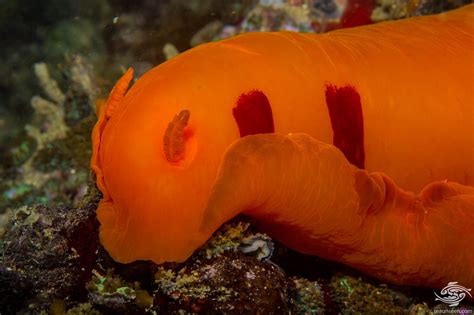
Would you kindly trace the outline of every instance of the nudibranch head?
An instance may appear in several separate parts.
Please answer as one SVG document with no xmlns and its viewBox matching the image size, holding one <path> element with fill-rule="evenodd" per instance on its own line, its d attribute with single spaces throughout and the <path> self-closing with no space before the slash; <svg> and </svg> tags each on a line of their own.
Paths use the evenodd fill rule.
<svg viewBox="0 0 474 315">
<path fill-rule="evenodd" d="M 98 108 L 98 121 L 93 132 L 93 155 L 91 165 L 97 177 L 97 184 L 103 195 L 97 211 L 100 228 L 100 240 L 114 260 L 125 263 L 137 260 L 151 260 L 157 263 L 168 261 L 183 261 L 210 237 L 211 232 L 200 232 L 203 210 L 216 176 L 222 154 L 230 143 L 239 138 L 239 129 L 231 110 L 240 96 L 237 90 L 232 88 L 237 79 L 225 75 L 226 69 L 211 68 L 212 60 L 205 64 L 194 59 L 202 52 L 197 47 L 190 56 L 185 53 L 149 71 L 128 89 L 134 73 L 130 69 L 118 82 L 112 91 L 105 105 Z M 213 52 L 214 58 L 224 59 L 227 50 L 216 47 Z M 243 90 L 251 91 L 250 85 Z"/>
<path fill-rule="evenodd" d="M 282 35 L 258 36 L 246 35 L 242 44 L 240 38 L 200 46 L 182 54 L 156 67 L 145 74 L 128 89 L 134 73 L 130 69 L 118 82 L 112 91 L 105 105 L 98 108 L 98 121 L 93 132 L 93 155 L 91 165 L 97 177 L 97 184 L 103 195 L 97 213 L 100 224 L 100 241 L 116 261 L 125 263 L 137 260 L 152 260 L 157 263 L 168 261 L 183 261 L 210 237 L 215 226 L 203 233 L 201 226 L 204 209 L 217 175 L 222 157 L 228 146 L 237 139 L 248 134 L 273 132 L 276 124 L 285 129 L 285 116 L 273 117 L 270 105 L 297 104 L 306 104 L 310 102 L 312 95 L 289 96 L 284 89 L 273 88 L 277 83 L 293 89 L 298 85 L 291 77 L 266 78 L 263 74 L 272 70 L 273 66 L 268 60 L 266 39 L 283 46 L 288 40 Z M 294 67 L 287 64 L 287 53 L 273 54 L 282 66 L 282 71 L 294 71 Z M 299 127 L 308 130 L 323 129 L 320 124 L 309 121 Z M 303 109 L 293 114 L 296 118 L 307 116 L 310 109 Z M 318 98 L 324 100 L 323 90 Z"/>
<path fill-rule="evenodd" d="M 92 167 L 96 174 L 98 186 L 103 194 L 97 213 L 100 224 L 100 240 L 114 260 L 125 263 L 141 259 L 149 259 L 159 263 L 166 261 L 183 261 L 210 236 L 198 233 L 205 201 L 208 196 L 219 162 L 213 150 L 223 150 L 224 143 L 230 140 L 223 135 L 219 136 L 219 132 L 222 128 L 219 121 L 209 119 L 209 123 L 196 123 L 205 118 L 198 102 L 192 101 L 193 95 L 161 93 L 161 89 L 170 91 L 166 81 L 150 73 L 125 92 L 132 77 L 130 69 L 116 85 L 104 107 L 98 109 L 99 119 L 93 131 L 93 150 Z M 205 143 L 206 139 L 214 139 L 209 143 Z M 234 127 L 237 138 L 238 129 Z"/>
</svg>

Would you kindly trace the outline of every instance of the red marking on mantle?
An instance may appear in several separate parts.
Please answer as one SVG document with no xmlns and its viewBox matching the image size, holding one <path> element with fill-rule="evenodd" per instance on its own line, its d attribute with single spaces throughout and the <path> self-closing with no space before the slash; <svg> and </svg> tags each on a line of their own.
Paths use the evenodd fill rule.
<svg viewBox="0 0 474 315">
<path fill-rule="evenodd" d="M 268 99 L 262 91 L 254 90 L 240 96 L 235 107 L 232 110 L 233 115 L 238 125 L 241 137 L 248 135 L 263 133 L 274 133 L 274 126 L 272 110 Z"/>
<path fill-rule="evenodd" d="M 350 162 L 361 169 L 365 168 L 364 130 L 362 108 L 359 93 L 351 86 L 338 87 L 329 85 L 326 88 L 326 102 L 328 107 L 333 133 L 333 144 L 341 150 Z"/>
</svg>

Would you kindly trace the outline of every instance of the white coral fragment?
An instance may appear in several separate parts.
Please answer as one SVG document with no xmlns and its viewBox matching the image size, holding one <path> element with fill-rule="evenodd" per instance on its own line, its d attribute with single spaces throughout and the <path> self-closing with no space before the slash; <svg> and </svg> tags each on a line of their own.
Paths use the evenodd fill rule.
<svg viewBox="0 0 474 315">
<path fill-rule="evenodd" d="M 35 74 L 39 81 L 40 85 L 47 96 L 57 104 L 62 105 L 65 100 L 65 96 L 54 79 L 51 78 L 49 71 L 46 64 L 41 62 L 34 64 L 34 70 Z"/>
</svg>

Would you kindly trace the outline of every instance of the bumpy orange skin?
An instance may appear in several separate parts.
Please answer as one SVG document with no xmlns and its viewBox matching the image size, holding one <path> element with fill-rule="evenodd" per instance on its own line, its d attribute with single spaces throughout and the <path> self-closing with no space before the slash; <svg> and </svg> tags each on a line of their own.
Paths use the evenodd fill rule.
<svg viewBox="0 0 474 315">
<path fill-rule="evenodd" d="M 474 5 L 443 14 L 336 31 L 321 35 L 290 33 L 258 33 L 241 35 L 231 39 L 199 46 L 172 59 L 149 71 L 126 92 L 133 73 L 128 71 L 112 91 L 107 103 L 98 110 L 99 119 L 93 131 L 93 155 L 91 165 L 97 177 L 97 185 L 104 195 L 97 212 L 100 223 L 100 240 L 114 260 L 125 263 L 146 258 L 160 264 L 166 261 L 183 261 L 193 253 L 229 215 L 216 216 L 214 222 L 207 222 L 206 208 L 226 149 L 239 138 L 239 130 L 231 112 L 239 96 L 252 90 L 260 90 L 267 96 L 272 108 L 276 134 L 304 133 L 324 143 L 332 144 L 332 131 L 325 96 L 326 85 L 353 86 L 360 95 L 364 118 L 365 166 L 368 171 L 384 171 L 399 187 L 417 192 L 431 182 L 446 179 L 466 185 L 474 185 L 474 46 Z M 182 110 L 190 110 L 184 160 L 170 164 L 163 151 L 163 139 L 169 123 Z M 333 255 L 303 239 L 297 250 L 334 259 Z M 357 212 L 365 196 L 353 193 L 338 197 L 355 206 L 347 211 Z M 273 228 L 268 229 L 282 241 L 294 246 L 296 241 L 290 233 Z M 285 216 L 293 216 L 295 222 L 308 214 L 288 208 Z M 360 265 L 361 257 L 353 257 L 353 266 L 370 273 L 375 271 Z M 273 177 L 276 181 L 287 170 L 275 168 Z M 374 273 L 381 278 L 392 280 L 386 273 Z M 316 230 L 321 223 L 303 227 Z M 402 249 L 392 248 L 387 251 L 391 255 Z M 256 206 L 249 202 L 240 211 Z M 454 247 L 451 251 L 465 251 L 464 247 Z M 374 264 L 384 264 L 375 257 Z M 452 224 L 474 224 L 456 221 Z M 405 241 L 416 235 L 407 234 Z M 237 209 L 228 209 L 233 216 Z M 242 200 L 253 200 L 241 195 Z"/>
</svg>

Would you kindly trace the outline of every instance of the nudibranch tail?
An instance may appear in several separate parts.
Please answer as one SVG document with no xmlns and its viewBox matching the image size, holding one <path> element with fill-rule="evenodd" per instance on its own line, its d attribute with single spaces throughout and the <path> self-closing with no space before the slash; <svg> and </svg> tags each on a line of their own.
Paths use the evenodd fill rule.
<svg viewBox="0 0 474 315">
<path fill-rule="evenodd" d="M 303 253 L 314 254 L 344 263 L 392 283 L 419 285 L 438 287 L 453 279 L 458 279 L 469 285 L 474 285 L 474 274 L 470 268 L 474 263 L 473 244 L 463 236 L 472 232 L 469 222 L 474 222 L 474 188 L 454 183 L 439 182 L 426 187 L 419 196 L 401 189 L 387 176 L 380 172 L 371 173 L 354 167 L 337 147 L 318 141 L 305 134 L 291 134 L 287 136 L 276 134 L 259 134 L 242 138 L 233 143 L 226 152 L 208 203 L 205 209 L 201 232 L 209 235 L 223 223 L 239 213 L 244 213 L 255 218 L 263 231 L 290 247 Z M 443 256 L 461 242 L 466 251 L 451 262 L 446 262 Z M 465 224 L 453 223 L 459 218 L 465 220 Z M 444 272 L 437 272 L 442 264 Z"/>
</svg>

